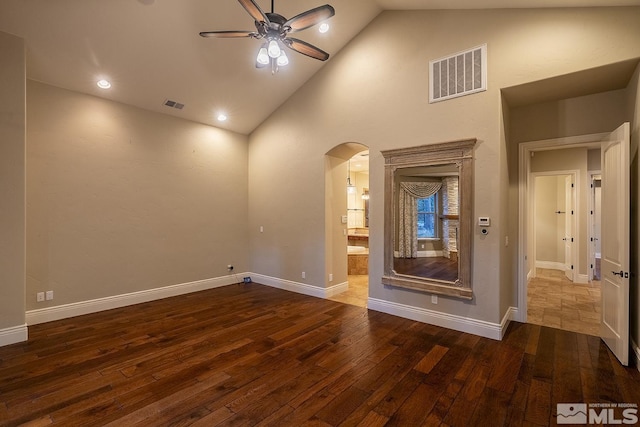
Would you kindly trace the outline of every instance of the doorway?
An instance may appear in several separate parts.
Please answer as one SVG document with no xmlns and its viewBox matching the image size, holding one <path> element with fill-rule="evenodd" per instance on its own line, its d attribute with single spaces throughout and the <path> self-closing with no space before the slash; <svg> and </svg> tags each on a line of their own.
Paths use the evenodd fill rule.
<svg viewBox="0 0 640 427">
<path fill-rule="evenodd" d="M 341 285 L 326 296 L 331 300 L 361 307 L 367 307 L 369 291 L 369 204 L 370 200 L 369 185 L 369 148 L 359 143 L 345 143 L 335 147 L 327 155 L 330 166 L 327 170 L 327 182 L 332 181 L 326 188 L 332 194 L 326 198 L 327 224 L 333 224 L 327 227 L 327 253 L 328 271 L 339 271 L 333 278 L 340 277 Z M 334 223 L 334 218 L 339 221 Z"/>
<path fill-rule="evenodd" d="M 524 273 L 520 279 L 520 288 L 521 307 L 526 308 L 522 321 L 596 336 L 600 333 L 601 313 L 601 288 L 599 280 L 593 280 L 590 258 L 593 234 L 589 214 L 592 204 L 588 165 L 589 151 L 599 150 L 601 137 L 596 135 L 573 138 L 567 138 L 521 144 L 521 178 L 525 185 L 521 205 L 524 219 L 521 218 L 521 253 L 527 254 L 521 266 Z M 558 166 L 569 168 L 559 171 Z"/>
</svg>

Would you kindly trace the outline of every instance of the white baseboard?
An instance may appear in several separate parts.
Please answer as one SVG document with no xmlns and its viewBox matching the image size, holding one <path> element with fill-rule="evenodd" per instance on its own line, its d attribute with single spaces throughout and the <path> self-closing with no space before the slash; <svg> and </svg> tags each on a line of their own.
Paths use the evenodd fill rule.
<svg viewBox="0 0 640 427">
<path fill-rule="evenodd" d="M 564 271 L 565 269 L 565 264 L 560 262 L 544 261 L 536 260 L 535 265 L 536 268 L 540 268 L 557 270 Z"/>
<path fill-rule="evenodd" d="M 574 277 L 574 283 L 583 284 L 588 284 L 589 282 L 589 275 L 587 274 L 576 274 Z"/>
<path fill-rule="evenodd" d="M 135 292 L 57 306 L 27 311 L 26 314 L 27 325 L 32 325 L 112 309 L 160 299 L 229 285 L 237 282 L 239 277 L 245 277 L 246 273 L 202 280 Z"/>
<path fill-rule="evenodd" d="M 501 340 L 507 327 L 509 322 L 517 312 L 517 308 L 511 307 L 506 313 L 500 324 L 439 312 L 432 310 L 386 301 L 373 298 L 368 298 L 368 302 L 367 306 L 369 309 L 417 321 L 455 330 L 485 337 L 497 340 Z"/>
<path fill-rule="evenodd" d="M 325 288 L 325 298 L 329 298 L 335 295 L 339 294 L 348 290 L 349 286 L 348 281 L 345 281 L 345 282 Z"/>
<path fill-rule="evenodd" d="M 17 343 L 27 341 L 28 337 L 28 332 L 27 325 L 26 324 L 18 326 L 2 329 L 0 329 L 0 347 Z"/>
<path fill-rule="evenodd" d="M 310 296 L 321 298 L 326 298 L 348 289 L 348 284 L 347 282 L 339 284 L 329 288 L 325 288 L 273 277 L 255 273 L 251 273 L 252 280 L 260 284 L 261 284 L 276 288 L 290 291 Z"/>
<path fill-rule="evenodd" d="M 520 314 L 517 307 L 510 306 L 508 309 L 502 319 L 500 327 L 501 327 L 501 333 L 500 340 L 502 340 L 511 321 L 518 321 L 520 317 Z"/>
<path fill-rule="evenodd" d="M 630 340 L 634 356 L 635 356 L 635 364 L 638 371 L 640 371 L 640 349 L 633 339 Z"/>
</svg>

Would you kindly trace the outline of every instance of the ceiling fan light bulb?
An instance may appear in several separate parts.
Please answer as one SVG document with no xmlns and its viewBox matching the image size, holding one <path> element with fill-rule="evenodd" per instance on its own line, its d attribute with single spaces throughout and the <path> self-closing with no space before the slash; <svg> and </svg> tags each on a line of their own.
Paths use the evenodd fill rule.
<svg viewBox="0 0 640 427">
<path fill-rule="evenodd" d="M 257 62 L 262 65 L 266 65 L 269 64 L 270 58 L 269 60 L 269 56 L 265 47 L 263 47 L 259 50 L 257 58 Z"/>
<path fill-rule="evenodd" d="M 287 56 L 284 51 L 281 51 L 281 53 L 277 60 L 277 65 L 280 66 L 284 66 L 288 65 L 289 61 Z"/>
<path fill-rule="evenodd" d="M 272 40 L 269 42 L 268 49 L 268 55 L 272 58 L 277 58 L 280 56 L 281 52 L 280 46 L 276 40 Z"/>
</svg>

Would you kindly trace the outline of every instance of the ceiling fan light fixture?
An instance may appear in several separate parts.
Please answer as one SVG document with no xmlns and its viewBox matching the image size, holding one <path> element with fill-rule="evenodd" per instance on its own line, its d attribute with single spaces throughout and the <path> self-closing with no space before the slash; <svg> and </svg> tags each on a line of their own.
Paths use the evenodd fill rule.
<svg viewBox="0 0 640 427">
<path fill-rule="evenodd" d="M 281 54 L 285 47 L 293 51 L 317 60 L 324 61 L 329 60 L 329 54 L 316 46 L 299 39 L 289 36 L 289 34 L 301 31 L 323 23 L 335 15 L 335 10 L 331 5 L 327 4 L 308 10 L 288 19 L 274 11 L 274 0 L 271 1 L 271 13 L 266 13 L 256 4 L 256 0 L 238 0 L 242 6 L 254 20 L 256 31 L 237 30 L 205 31 L 199 33 L 200 37 L 211 38 L 252 38 L 264 40 L 256 59 L 256 68 L 264 68 L 269 65 L 273 75 L 277 72 L 279 66 L 286 66 L 289 61 L 287 56 Z M 328 30 L 328 23 L 321 26 L 323 31 Z"/>
<path fill-rule="evenodd" d="M 257 57 L 256 62 L 262 65 L 268 65 L 270 61 L 270 58 L 268 54 L 266 46 L 262 46 L 259 51 Z"/>
<path fill-rule="evenodd" d="M 318 30 L 319 30 L 320 33 L 324 33 L 328 32 L 329 28 L 330 28 L 328 23 L 325 22 L 320 25 Z"/>
<path fill-rule="evenodd" d="M 268 54 L 270 57 L 275 59 L 279 57 L 281 53 L 281 49 L 277 41 L 273 39 L 269 41 L 268 48 Z"/>
<path fill-rule="evenodd" d="M 277 65 L 280 67 L 288 65 L 289 61 L 287 56 L 284 51 L 285 50 L 281 50 L 281 53 L 277 60 Z"/>
</svg>

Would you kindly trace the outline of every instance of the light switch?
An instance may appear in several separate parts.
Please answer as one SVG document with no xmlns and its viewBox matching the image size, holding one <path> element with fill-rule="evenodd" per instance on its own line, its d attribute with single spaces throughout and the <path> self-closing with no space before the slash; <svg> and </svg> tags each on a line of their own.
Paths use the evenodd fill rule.
<svg viewBox="0 0 640 427">
<path fill-rule="evenodd" d="M 487 227 L 491 225 L 490 217 L 478 217 L 478 225 L 482 227 Z"/>
</svg>

